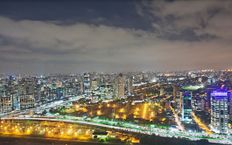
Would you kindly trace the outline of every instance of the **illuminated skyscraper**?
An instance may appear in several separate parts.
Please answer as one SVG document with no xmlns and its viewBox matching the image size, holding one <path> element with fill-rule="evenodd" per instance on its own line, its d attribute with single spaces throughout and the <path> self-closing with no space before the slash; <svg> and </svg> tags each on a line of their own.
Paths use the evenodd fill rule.
<svg viewBox="0 0 232 145">
<path fill-rule="evenodd" d="M 96 78 L 92 80 L 91 83 L 91 91 L 94 91 L 96 88 L 97 90 L 97 88 L 99 84 L 98 78 L 97 80 Z"/>
<path fill-rule="evenodd" d="M 15 110 L 20 110 L 20 103 L 18 91 L 17 93 L 11 94 L 12 100 L 12 109 Z"/>
<path fill-rule="evenodd" d="M 6 113 L 12 111 L 12 97 L 10 96 L 5 92 L 3 92 L 3 93 L 0 97 L 0 106 L 1 104 L 0 110 L 1 112 L 0 113 Z"/>
<path fill-rule="evenodd" d="M 181 91 L 180 90 L 176 98 L 176 102 L 175 102 L 177 106 L 177 112 L 180 113 L 182 112 L 182 107 L 183 103 L 182 105 L 183 92 Z"/>
<path fill-rule="evenodd" d="M 33 108 L 35 104 L 35 102 L 34 95 L 22 95 L 20 98 L 20 109 L 22 110 L 30 108 Z"/>
<path fill-rule="evenodd" d="M 228 105 L 229 107 L 228 106 L 229 110 L 228 108 L 229 113 L 229 117 L 232 118 L 232 90 L 228 91 L 230 92 L 229 95 L 229 100 L 228 98 L 229 102 L 228 103 L 230 104 Z"/>
<path fill-rule="evenodd" d="M 12 98 L 9 96 L 3 96 L 5 97 L 1 97 L 2 111 L 4 113 L 6 113 L 12 111 Z"/>
<path fill-rule="evenodd" d="M 83 94 L 87 96 L 91 95 L 90 94 L 91 85 L 90 82 L 90 75 L 87 73 L 84 74 L 83 83 Z"/>
<path fill-rule="evenodd" d="M 191 122 L 192 120 L 192 115 L 191 117 L 192 109 L 192 103 L 191 105 L 192 101 L 191 103 L 192 97 L 192 93 L 188 91 L 187 91 L 183 93 L 182 100 L 182 113 L 181 111 L 182 115 L 182 121 L 187 122 Z"/>
<path fill-rule="evenodd" d="M 129 95 L 129 96 L 133 94 L 133 78 L 131 75 L 127 80 L 127 95 Z"/>
<path fill-rule="evenodd" d="M 125 96 L 125 81 L 122 74 L 119 74 L 119 76 L 117 78 L 116 90 L 118 91 L 116 91 L 117 95 L 116 93 L 117 98 L 121 98 Z"/>
<path fill-rule="evenodd" d="M 226 91 L 221 90 L 217 91 L 213 91 L 211 94 L 211 128 L 214 132 L 221 133 L 227 133 L 228 131 L 228 117 L 229 119 L 228 110 L 228 101 L 229 93 Z"/>
</svg>

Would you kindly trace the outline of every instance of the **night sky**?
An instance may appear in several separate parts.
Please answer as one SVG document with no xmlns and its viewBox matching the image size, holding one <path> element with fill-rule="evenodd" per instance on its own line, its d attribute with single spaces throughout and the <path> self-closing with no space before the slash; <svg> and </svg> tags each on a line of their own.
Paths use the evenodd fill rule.
<svg viewBox="0 0 232 145">
<path fill-rule="evenodd" d="M 167 1 L 135 0 L 78 0 L 74 1 L 48 0 L 23 0 L 21 1 L 13 0 L 0 1 L 0 73 L 71 73 L 91 71 L 102 72 L 147 71 L 171 71 L 205 69 L 223 69 L 232 67 L 232 0 L 199 0 L 177 1 L 171 0 Z"/>
</svg>

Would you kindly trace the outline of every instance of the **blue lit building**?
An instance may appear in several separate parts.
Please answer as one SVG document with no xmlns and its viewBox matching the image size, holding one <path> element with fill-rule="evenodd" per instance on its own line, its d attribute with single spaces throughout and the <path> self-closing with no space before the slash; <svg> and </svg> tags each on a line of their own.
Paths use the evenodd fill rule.
<svg viewBox="0 0 232 145">
<path fill-rule="evenodd" d="M 58 88 L 56 88 L 56 99 L 60 100 L 61 99 L 64 97 L 64 89 L 60 87 Z"/>
<path fill-rule="evenodd" d="M 192 93 L 189 91 L 187 91 L 183 93 L 182 97 L 181 101 L 182 99 L 182 112 L 181 110 L 182 114 L 182 119 L 180 119 L 184 122 L 189 123 L 192 121 L 192 114 L 191 116 L 192 110 Z"/>
<path fill-rule="evenodd" d="M 228 98 L 229 102 L 228 100 L 229 106 L 228 104 L 229 108 L 228 106 L 229 110 L 228 108 L 229 113 L 229 117 L 232 118 L 232 90 L 230 90 L 229 93 L 229 100 Z"/>
<path fill-rule="evenodd" d="M 211 128 L 214 132 L 219 133 L 227 133 L 228 131 L 228 120 L 229 118 L 228 103 L 229 105 L 228 101 L 230 93 L 224 90 L 216 90 L 212 92 L 211 93 Z"/>
</svg>

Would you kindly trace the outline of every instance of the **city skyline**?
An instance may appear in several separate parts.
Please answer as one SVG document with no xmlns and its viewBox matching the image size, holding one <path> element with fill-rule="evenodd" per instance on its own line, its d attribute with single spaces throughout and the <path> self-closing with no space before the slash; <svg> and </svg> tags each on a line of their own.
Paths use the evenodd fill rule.
<svg viewBox="0 0 232 145">
<path fill-rule="evenodd" d="M 11 1 L 2 1 L 0 7 L 0 73 L 67 73 L 91 71 L 103 72 L 146 71 L 168 71 L 206 69 L 223 69 L 230 68 L 232 64 L 230 60 L 232 56 L 231 52 L 232 20 L 230 19 L 232 15 L 232 2 L 227 0 L 219 1 L 215 0 L 195 1 L 138 1 L 134 0 L 122 1 L 107 1 L 103 0 L 97 2 L 92 0 L 86 1 L 55 2 L 51 0 L 47 1 L 40 0 L 32 2 L 25 0 L 23 2 Z"/>
<path fill-rule="evenodd" d="M 72 145 L 76 144 L 81 145 L 121 144 L 126 145 L 163 145 L 167 144 L 180 145 L 232 145 L 232 31 L 232 0 L 20 0 L 1 0 L 0 5 L 0 145 Z"/>
<path fill-rule="evenodd" d="M 103 142 L 108 143 L 112 143 L 144 145 L 149 145 L 156 141 L 160 145 L 170 143 L 180 145 L 184 144 L 193 145 L 199 144 L 204 145 L 219 145 L 232 143 L 232 70 L 226 70 L 219 71 L 209 70 L 203 71 L 191 71 L 167 73 L 143 72 L 113 73 L 109 74 L 103 73 L 92 73 L 61 75 L 37 75 L 33 76 L 27 75 L 1 75 L 0 80 L 0 133 L 10 135 L 10 139 L 0 136 L 1 142 L 5 140 L 11 145 L 15 135 L 21 136 L 20 145 L 24 142 L 38 143 L 34 140 L 29 142 L 28 137 L 32 136 L 37 137 L 44 141 L 48 138 L 57 139 L 65 139 L 70 143 L 73 141 L 87 141 L 101 144 Z"/>
</svg>

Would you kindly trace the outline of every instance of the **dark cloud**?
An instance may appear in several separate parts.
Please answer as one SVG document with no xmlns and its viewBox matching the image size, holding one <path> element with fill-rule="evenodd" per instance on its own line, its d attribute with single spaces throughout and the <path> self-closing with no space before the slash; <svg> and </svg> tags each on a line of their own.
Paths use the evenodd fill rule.
<svg viewBox="0 0 232 145">
<path fill-rule="evenodd" d="M 226 0 L 218 1 L 220 0 L 190 1 L 184 1 L 178 0 L 176 1 L 144 1 L 140 7 L 138 5 L 138 14 L 143 14 L 148 13 L 153 15 L 154 19 L 153 24 L 155 31 L 159 33 L 160 37 L 163 39 L 176 40 L 193 41 L 206 40 L 221 37 L 221 35 L 214 33 L 210 31 L 213 24 L 215 20 L 217 21 L 215 25 L 222 25 L 220 24 L 225 22 L 219 18 L 225 19 L 223 17 L 227 16 L 228 17 L 232 17 L 232 3 L 230 0 Z M 216 28 L 215 31 L 219 31 L 220 34 L 221 28 Z M 232 21 L 227 22 L 232 24 Z"/>
<path fill-rule="evenodd" d="M 193 29 L 187 28 L 182 30 L 181 31 L 180 29 L 178 33 L 174 32 L 169 32 L 161 33 L 163 34 L 159 36 L 160 38 L 170 40 L 174 40 L 191 41 L 202 41 L 202 40 L 204 41 L 213 39 L 218 38 L 214 35 L 208 34 L 207 33 L 203 34 L 199 34 L 199 36 Z"/>
<path fill-rule="evenodd" d="M 28 0 L 21 2 L 14 0 L 13 2 L 9 1 L 1 2 L 0 9 L 0 15 L 11 18 L 17 20 L 27 19 L 28 20 L 51 21 L 60 24 L 65 25 L 70 24 L 74 24 L 77 22 L 81 22 L 89 24 L 102 25 L 100 24 L 104 23 L 104 25 L 120 27 L 129 28 L 149 30 L 152 28 L 151 22 L 146 20 L 148 19 L 142 17 L 136 13 L 136 4 L 140 1 L 136 0 L 103 0 L 99 1 L 93 0 L 79 0 L 77 1 L 73 0 L 66 2 L 59 0 L 58 1 L 52 0 L 31 0 L 33 1 Z"/>
<path fill-rule="evenodd" d="M 232 56 L 231 52 L 232 36 L 231 1 L 226 1 L 208 0 L 204 1 L 121 1 L 86 2 L 75 2 L 74 7 L 67 3 L 63 3 L 64 8 L 59 4 L 49 1 L 49 3 L 32 3 L 27 1 L 23 4 L 18 2 L 11 4 L 6 2 L 1 5 L 0 14 L 0 68 L 1 72 L 21 72 L 30 73 L 35 72 L 42 73 L 59 72 L 63 73 L 72 72 L 95 71 L 100 72 L 149 70 L 158 71 L 192 69 L 215 68 L 217 69 L 230 67 L 232 63 L 230 60 Z M 81 4 L 75 9 L 74 9 L 77 4 Z M 70 5 L 70 9 L 65 9 Z M 46 7 L 37 7 L 42 5 Z"/>
</svg>

